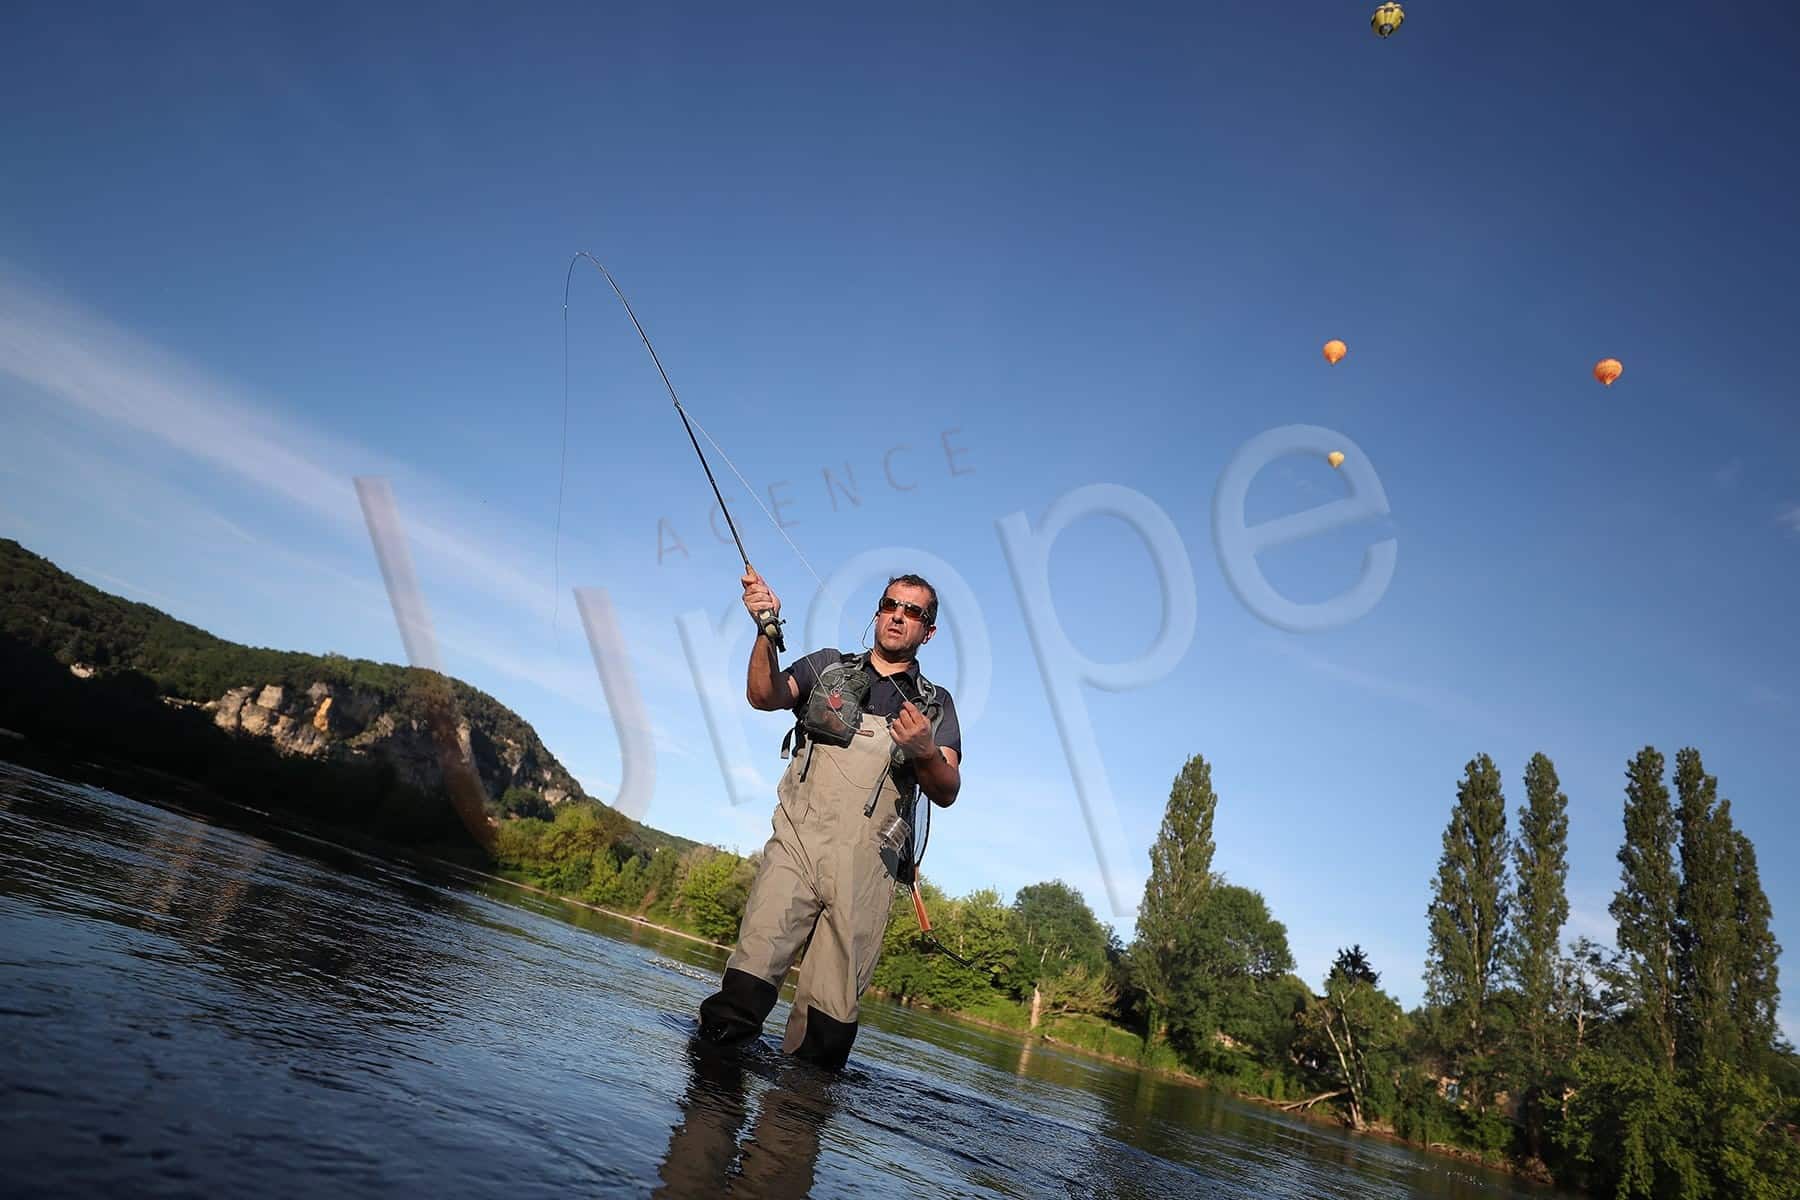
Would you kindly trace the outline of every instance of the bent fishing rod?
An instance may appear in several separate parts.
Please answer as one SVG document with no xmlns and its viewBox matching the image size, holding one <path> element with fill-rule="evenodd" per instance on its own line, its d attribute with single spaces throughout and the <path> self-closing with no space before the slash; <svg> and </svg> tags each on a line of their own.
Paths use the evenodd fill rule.
<svg viewBox="0 0 1800 1200">
<path fill-rule="evenodd" d="M 564 421 L 557 518 L 557 536 L 559 548 L 563 477 L 566 461 L 569 396 L 568 352 L 568 309 L 573 273 L 576 263 L 585 258 L 602 274 L 619 300 L 657 368 L 726 520 L 747 574 L 753 570 L 729 510 L 695 434 L 693 425 L 653 346 L 620 287 L 601 262 L 586 250 L 573 255 L 566 273 L 563 307 L 564 341 Z M 918 867 L 923 858 L 924 845 L 911 865 L 911 890 L 915 913 L 921 928 L 921 942 L 967 969 L 975 970 L 974 964 L 946 948 L 932 929 L 919 885 Z M 716 441 L 706 434 L 709 441 L 822 588 L 824 582 L 767 509 Z M 784 623 L 774 610 L 763 610 L 756 615 L 756 623 L 778 653 L 787 652 L 781 628 Z M 558 549 L 556 590 L 560 591 L 560 562 Z M 929 814 L 930 799 L 923 798 Z M 928 843 L 929 819 L 926 823 Z"/>
<path fill-rule="evenodd" d="M 590 252 L 580 251 L 572 257 L 565 279 L 564 313 L 565 389 L 563 455 L 566 464 L 568 394 L 568 341 L 567 322 L 569 295 L 573 271 L 577 262 L 585 258 L 601 273 L 617 296 L 650 355 L 669 394 L 726 520 L 747 574 L 753 570 L 731 514 L 694 432 L 693 426 L 652 344 L 624 294 L 606 268 Z M 786 648 L 781 629 L 784 622 L 774 610 L 764 610 L 755 615 L 758 628 L 767 636 L 778 653 L 785 653 Z M 559 473 L 558 531 L 559 538 L 561 507 L 561 482 Z"/>
</svg>

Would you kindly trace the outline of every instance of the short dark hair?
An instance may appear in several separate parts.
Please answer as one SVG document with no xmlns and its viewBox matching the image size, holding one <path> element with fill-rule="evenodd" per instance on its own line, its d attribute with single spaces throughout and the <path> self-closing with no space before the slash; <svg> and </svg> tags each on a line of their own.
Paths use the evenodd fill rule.
<svg viewBox="0 0 1800 1200">
<path fill-rule="evenodd" d="M 908 573 L 890 578 L 884 588 L 884 593 L 896 583 L 922 588 L 931 593 L 931 599 L 924 614 L 924 624 L 928 626 L 934 625 L 939 606 L 938 596 L 935 587 L 920 575 Z"/>
</svg>

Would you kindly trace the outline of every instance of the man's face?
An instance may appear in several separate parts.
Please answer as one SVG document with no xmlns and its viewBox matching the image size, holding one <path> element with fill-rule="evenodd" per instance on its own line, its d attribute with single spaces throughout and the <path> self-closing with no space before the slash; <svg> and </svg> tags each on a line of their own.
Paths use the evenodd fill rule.
<svg viewBox="0 0 1800 1200">
<path fill-rule="evenodd" d="M 934 634 L 935 626 L 928 626 L 923 617 L 913 615 L 914 611 L 925 612 L 933 600 L 929 589 L 910 584 L 896 583 L 887 589 L 875 615 L 875 634 L 878 646 L 886 653 L 898 657 L 908 657 Z"/>
</svg>

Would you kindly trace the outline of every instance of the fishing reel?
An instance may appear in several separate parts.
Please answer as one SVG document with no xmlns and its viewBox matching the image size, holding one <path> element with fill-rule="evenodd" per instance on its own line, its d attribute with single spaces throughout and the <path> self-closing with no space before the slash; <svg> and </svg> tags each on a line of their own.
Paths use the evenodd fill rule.
<svg viewBox="0 0 1800 1200">
<path fill-rule="evenodd" d="M 785 622 L 772 610 L 765 610 L 757 614 L 755 619 L 760 632 L 768 637 L 776 653 L 785 653 L 786 649 L 781 627 Z"/>
</svg>

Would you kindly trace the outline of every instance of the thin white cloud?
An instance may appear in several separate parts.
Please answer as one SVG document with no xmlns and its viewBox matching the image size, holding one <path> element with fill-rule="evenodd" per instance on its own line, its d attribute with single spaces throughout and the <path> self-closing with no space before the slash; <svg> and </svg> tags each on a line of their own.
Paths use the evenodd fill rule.
<svg viewBox="0 0 1800 1200">
<path fill-rule="evenodd" d="M 1791 532 L 1800 533 L 1800 504 L 1789 504 L 1777 514 L 1776 520 Z"/>
<path fill-rule="evenodd" d="M 1730 488 L 1735 487 L 1742 477 L 1744 464 L 1740 458 L 1733 458 L 1715 470 L 1712 474 L 1713 481 L 1719 488 Z"/>
<path fill-rule="evenodd" d="M 460 582 L 535 615 L 550 608 L 548 571 L 522 572 L 514 546 L 528 543 L 522 530 L 499 531 L 507 552 L 496 551 L 479 539 L 477 509 L 390 457 L 304 425 L 273 402 L 218 379 L 115 324 L 23 283 L 0 266 L 0 372 L 61 406 L 85 415 L 110 432 L 146 438 L 197 460 L 338 529 L 344 536 L 363 539 L 363 518 L 351 479 L 360 474 L 392 479 L 407 537 L 422 560 L 452 574 Z M 674 669 L 679 661 L 672 658 L 658 669 Z"/>
</svg>

